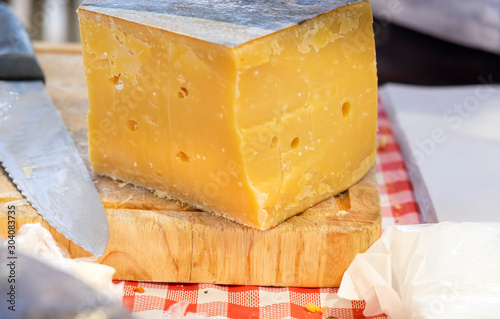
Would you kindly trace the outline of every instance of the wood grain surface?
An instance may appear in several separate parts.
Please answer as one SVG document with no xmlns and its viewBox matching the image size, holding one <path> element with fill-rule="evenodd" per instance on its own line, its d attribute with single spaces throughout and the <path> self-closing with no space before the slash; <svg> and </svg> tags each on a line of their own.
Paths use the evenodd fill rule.
<svg viewBox="0 0 500 319">
<path fill-rule="evenodd" d="M 144 281 L 217 283 L 222 284 L 276 286 L 323 287 L 338 286 L 345 270 L 357 253 L 364 252 L 381 234 L 381 210 L 377 184 L 373 170 L 366 177 L 341 195 L 327 199 L 272 229 L 264 231 L 253 229 L 173 201 L 159 198 L 149 191 L 129 184 L 117 182 L 105 177 L 92 175 L 106 212 L 110 229 L 109 243 L 104 255 L 97 261 L 116 268 L 115 279 Z M 91 171 L 87 153 L 87 118 L 88 104 L 82 57 L 75 46 L 50 46 L 39 44 L 35 46 L 47 79 L 46 87 L 67 126 L 87 167 Z M 49 229 L 60 245 L 67 249 L 72 257 L 90 256 L 85 251 L 68 240 L 47 224 L 23 198 L 2 170 L 0 170 L 0 236 L 7 237 L 7 206 L 16 205 L 17 228 L 26 223 L 39 222 Z"/>
</svg>

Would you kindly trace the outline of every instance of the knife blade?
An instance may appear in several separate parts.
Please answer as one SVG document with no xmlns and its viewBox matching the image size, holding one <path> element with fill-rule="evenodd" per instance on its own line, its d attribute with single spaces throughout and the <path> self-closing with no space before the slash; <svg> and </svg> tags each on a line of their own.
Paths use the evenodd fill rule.
<svg viewBox="0 0 500 319">
<path fill-rule="evenodd" d="M 21 23 L 7 5 L 0 2 L 0 78 L 0 162 L 15 185 L 32 206 L 48 223 L 67 238 L 96 256 L 102 256 L 107 245 L 109 233 L 108 225 L 104 209 L 88 172 L 64 123 L 44 87 L 44 76 L 36 58 L 27 33 Z"/>
</svg>

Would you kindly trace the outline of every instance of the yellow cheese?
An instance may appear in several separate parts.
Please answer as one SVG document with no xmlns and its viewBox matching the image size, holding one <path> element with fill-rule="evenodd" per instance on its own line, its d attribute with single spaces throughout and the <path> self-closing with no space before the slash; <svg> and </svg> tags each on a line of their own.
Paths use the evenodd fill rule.
<svg viewBox="0 0 500 319">
<path fill-rule="evenodd" d="M 328 9 L 311 6 L 306 21 L 287 20 L 277 25 L 263 21 L 233 24 L 231 14 L 221 19 L 192 17 L 178 13 L 179 9 L 151 7 L 142 12 L 132 5 L 122 8 L 118 5 L 105 7 L 87 1 L 79 10 L 79 14 L 90 106 L 88 118 L 90 158 L 94 172 L 154 190 L 160 195 L 176 198 L 201 209 L 219 214 L 248 226 L 267 229 L 319 202 L 348 188 L 362 178 L 374 164 L 376 147 L 377 93 L 376 65 L 370 3 L 363 1 Z M 303 14 L 292 8 L 291 16 L 303 18 Z M 264 9 L 263 20 L 271 20 Z"/>
</svg>

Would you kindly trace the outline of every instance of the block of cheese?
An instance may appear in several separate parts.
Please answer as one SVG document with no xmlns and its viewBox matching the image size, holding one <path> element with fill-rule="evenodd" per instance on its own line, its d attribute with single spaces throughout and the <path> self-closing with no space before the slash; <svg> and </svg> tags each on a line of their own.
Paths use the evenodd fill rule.
<svg viewBox="0 0 500 319">
<path fill-rule="evenodd" d="M 291 1 L 204 1 L 200 0 L 144 1 L 110 1 L 86 0 L 78 10 L 90 106 L 88 117 L 90 158 L 94 172 L 151 189 L 161 196 L 175 198 L 206 211 L 215 213 L 252 227 L 267 229 L 319 202 L 348 188 L 362 178 L 374 164 L 376 147 L 377 85 L 372 15 L 368 1 L 295 0 Z"/>
</svg>

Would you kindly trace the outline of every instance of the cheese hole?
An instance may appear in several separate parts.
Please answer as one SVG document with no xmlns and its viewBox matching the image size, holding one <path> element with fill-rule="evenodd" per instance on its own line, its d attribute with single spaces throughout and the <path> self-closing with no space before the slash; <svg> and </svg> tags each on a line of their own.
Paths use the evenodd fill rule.
<svg viewBox="0 0 500 319">
<path fill-rule="evenodd" d="M 133 56 L 136 54 L 131 50 L 128 50 L 129 54 Z"/>
<path fill-rule="evenodd" d="M 177 95 L 178 95 L 178 97 L 182 99 L 183 98 L 187 97 L 189 93 L 187 89 L 188 88 L 182 87 L 180 87 L 180 90 Z"/>
<path fill-rule="evenodd" d="M 162 176 L 160 173 L 156 172 L 155 174 L 159 177 L 161 178 Z"/>
<path fill-rule="evenodd" d="M 342 115 L 345 117 L 349 115 L 350 114 L 351 106 L 350 102 L 348 101 L 344 103 L 343 102 L 342 109 Z"/>
<path fill-rule="evenodd" d="M 118 41 L 120 45 L 122 45 L 123 47 L 124 43 L 117 35 L 113 36 L 115 37 L 116 41 Z"/>
<path fill-rule="evenodd" d="M 277 142 L 278 142 L 277 136 L 274 136 L 271 142 L 270 147 L 273 148 L 277 146 Z"/>
<path fill-rule="evenodd" d="M 120 74 L 110 77 L 110 81 L 112 82 L 113 85 L 119 84 L 118 83 L 120 79 L 121 73 L 118 73 Z"/>
<path fill-rule="evenodd" d="M 189 162 L 189 157 L 183 152 L 181 151 L 176 154 L 176 158 L 182 162 Z"/>
<path fill-rule="evenodd" d="M 291 143 L 291 147 L 293 148 L 297 148 L 300 142 L 300 137 L 297 137 L 293 139 Z"/>
<path fill-rule="evenodd" d="M 128 120 L 127 122 L 126 120 L 126 126 L 130 129 L 128 130 L 135 131 L 136 131 L 138 126 L 138 123 L 136 121 L 132 120 Z"/>
</svg>

